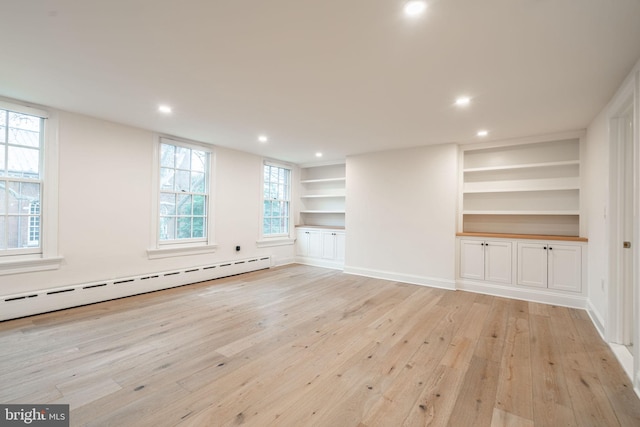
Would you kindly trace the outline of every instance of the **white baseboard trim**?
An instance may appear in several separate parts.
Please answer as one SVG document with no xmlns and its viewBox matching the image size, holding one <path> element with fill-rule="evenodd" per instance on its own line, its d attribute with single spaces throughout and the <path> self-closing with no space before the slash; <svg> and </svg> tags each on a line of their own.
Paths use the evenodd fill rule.
<svg viewBox="0 0 640 427">
<path fill-rule="evenodd" d="M 603 318 L 593 305 L 590 300 L 588 300 L 587 307 L 587 312 L 591 320 L 602 339 L 606 342 Z"/>
<path fill-rule="evenodd" d="M 456 285 L 458 290 L 463 290 L 483 294 L 528 301 L 567 307 L 573 308 L 586 309 L 587 303 L 587 298 L 581 295 L 573 295 L 559 294 L 537 289 L 533 290 L 534 289 L 517 288 L 513 286 L 503 286 L 495 284 L 477 282 L 465 280 L 457 280 Z"/>
<path fill-rule="evenodd" d="M 623 368 L 625 372 L 633 384 L 633 363 L 634 365 L 633 357 L 628 348 L 623 345 L 619 344 L 612 343 L 608 343 L 611 349 L 618 360 L 620 364 Z"/>
<path fill-rule="evenodd" d="M 339 261 L 327 260 L 319 258 L 304 257 L 300 256 L 295 256 L 295 263 L 325 268 L 339 270 L 344 270 L 344 263 Z"/>
<path fill-rule="evenodd" d="M 134 276 L 46 289 L 24 293 L 0 296 L 0 321 L 12 319 L 84 305 L 155 291 L 211 280 L 224 277 L 270 268 L 272 262 L 270 256 L 260 257 L 236 260 L 201 266 Z"/>
<path fill-rule="evenodd" d="M 446 279 L 427 277 L 386 271 L 346 266 L 343 271 L 348 274 L 356 275 L 394 281 L 418 285 L 444 289 L 451 290 L 455 290 L 455 281 Z"/>
<path fill-rule="evenodd" d="M 296 259 L 293 257 L 279 258 L 272 256 L 272 267 L 278 267 L 286 265 L 288 265 L 296 263 Z"/>
</svg>

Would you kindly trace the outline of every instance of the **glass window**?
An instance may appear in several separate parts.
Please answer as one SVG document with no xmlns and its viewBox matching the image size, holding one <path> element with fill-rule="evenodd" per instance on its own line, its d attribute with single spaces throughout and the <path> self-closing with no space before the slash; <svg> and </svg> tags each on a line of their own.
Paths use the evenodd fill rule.
<svg viewBox="0 0 640 427">
<path fill-rule="evenodd" d="M 208 184 L 209 168 L 209 152 L 179 145 L 170 144 L 164 138 L 160 144 L 159 207 L 159 243 L 177 243 L 191 241 L 204 241 L 207 237 L 207 224 L 209 192 Z"/>
<path fill-rule="evenodd" d="M 41 228 L 42 220 L 41 203 L 43 182 L 42 165 L 41 161 L 44 141 L 44 118 L 0 108 L 0 256 L 27 253 L 41 253 Z"/>
<path fill-rule="evenodd" d="M 263 237 L 289 236 L 290 212 L 291 169 L 283 166 L 266 163 L 264 164 L 263 179 Z"/>
</svg>

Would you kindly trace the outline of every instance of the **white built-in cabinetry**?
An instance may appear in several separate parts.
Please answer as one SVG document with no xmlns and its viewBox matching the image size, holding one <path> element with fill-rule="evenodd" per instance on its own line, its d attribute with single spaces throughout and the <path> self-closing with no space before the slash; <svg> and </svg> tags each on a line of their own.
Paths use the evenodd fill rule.
<svg viewBox="0 0 640 427">
<path fill-rule="evenodd" d="M 464 232 L 506 233 L 580 236 L 580 136 L 563 135 L 561 139 L 545 140 L 534 142 L 463 146 L 461 150 L 462 166 L 462 210 L 461 227 Z"/>
<path fill-rule="evenodd" d="M 581 246 L 561 244 L 549 241 L 541 243 L 523 242 L 518 242 L 517 246 L 518 254 L 517 285 L 577 292 L 581 292 Z"/>
<path fill-rule="evenodd" d="M 302 167 L 300 171 L 300 214 L 299 225 L 307 225 L 344 227 L 345 221 L 346 168 L 344 163 L 336 164 Z"/>
<path fill-rule="evenodd" d="M 492 235 L 489 239 L 481 233 L 458 233 L 457 288 L 471 291 L 560 305 L 584 308 L 586 303 L 586 288 L 584 284 L 586 261 L 586 239 L 554 236 L 511 235 L 503 238 Z"/>
<path fill-rule="evenodd" d="M 507 241 L 490 240 L 460 239 L 460 277 L 477 280 L 485 280 L 500 283 L 512 283 L 512 243 Z"/>
<path fill-rule="evenodd" d="M 300 226 L 296 228 L 296 261 L 303 264 L 313 265 L 322 267 L 342 269 L 344 267 L 345 247 L 346 242 L 344 229 L 335 229 L 324 227 L 306 227 Z"/>
<path fill-rule="evenodd" d="M 305 166 L 300 168 L 300 199 L 299 220 L 296 229 L 296 262 L 323 267 L 344 269 L 346 234 L 345 236 L 346 167 L 344 163 Z"/>
</svg>

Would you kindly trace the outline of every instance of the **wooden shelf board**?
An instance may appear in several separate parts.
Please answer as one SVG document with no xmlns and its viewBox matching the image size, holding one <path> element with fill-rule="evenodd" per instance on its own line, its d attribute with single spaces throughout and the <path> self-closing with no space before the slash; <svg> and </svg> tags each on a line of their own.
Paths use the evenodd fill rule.
<svg viewBox="0 0 640 427">
<path fill-rule="evenodd" d="M 458 232 L 455 236 L 462 237 L 483 237 L 494 238 L 517 239 L 546 240 L 568 241 L 583 242 L 588 242 L 588 238 L 584 237 L 572 236 L 548 235 L 520 234 L 487 233 L 475 232 Z"/>
<path fill-rule="evenodd" d="M 305 211 L 300 211 L 300 213 L 305 214 L 345 214 L 344 210 L 341 211 L 337 210 L 303 210 Z"/>
<path fill-rule="evenodd" d="M 323 194 L 321 195 L 304 195 L 299 197 L 302 198 L 344 198 L 347 196 L 343 195 L 335 195 L 327 194 Z"/>
<path fill-rule="evenodd" d="M 464 194 L 492 193 L 513 193 L 530 192 L 539 191 L 537 192 L 546 191 L 559 191 L 576 190 L 580 190 L 579 186 L 573 186 L 569 185 L 563 187 L 559 186 L 554 188 L 524 188 L 516 190 L 512 189 L 499 189 L 495 188 L 493 189 L 489 188 L 487 189 L 469 190 L 465 190 Z"/>
</svg>

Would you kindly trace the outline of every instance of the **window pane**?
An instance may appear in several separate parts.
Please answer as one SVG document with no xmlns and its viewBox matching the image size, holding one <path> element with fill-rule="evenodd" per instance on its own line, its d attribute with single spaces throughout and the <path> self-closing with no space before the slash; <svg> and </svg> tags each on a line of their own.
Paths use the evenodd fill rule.
<svg viewBox="0 0 640 427">
<path fill-rule="evenodd" d="M 2 125 L 0 125 L 0 143 L 5 143 L 6 141 L 6 127 Z M 1 114 L 0 117 L 2 117 Z"/>
<path fill-rule="evenodd" d="M 204 196 L 193 196 L 193 215 L 203 216 L 206 215 L 206 197 Z"/>
<path fill-rule="evenodd" d="M 9 128 L 8 137 L 8 142 L 12 144 L 25 146 L 39 148 L 40 142 L 40 132 L 28 130 Z"/>
<path fill-rule="evenodd" d="M 201 151 L 193 150 L 192 151 L 191 166 L 191 170 L 195 171 L 204 172 L 206 171 L 206 165 L 207 153 Z"/>
<path fill-rule="evenodd" d="M 178 215 L 192 215 L 192 198 L 190 195 L 186 195 L 178 194 L 177 197 L 177 209 Z"/>
<path fill-rule="evenodd" d="M 190 192 L 190 172 L 188 171 L 176 170 L 175 187 L 175 191 Z"/>
<path fill-rule="evenodd" d="M 27 214 L 31 212 L 32 203 L 37 203 L 39 206 L 40 198 L 40 183 L 9 182 L 9 188 L 8 200 L 9 204 L 9 213 L 20 214 Z"/>
<path fill-rule="evenodd" d="M 263 232 L 265 235 L 270 234 L 271 234 L 270 219 L 266 218 L 263 221 Z"/>
<path fill-rule="evenodd" d="M 205 191 L 205 175 L 204 173 L 196 172 L 192 172 L 191 175 L 191 192 L 198 193 L 204 193 Z"/>
<path fill-rule="evenodd" d="M 205 236 L 205 225 L 204 218 L 200 217 L 194 217 L 193 220 L 193 236 L 191 237 L 197 238 L 201 238 Z"/>
<path fill-rule="evenodd" d="M 40 132 L 40 124 L 42 119 L 38 117 L 9 111 L 8 114 L 8 123 L 10 128 L 13 128 Z"/>
<path fill-rule="evenodd" d="M 7 249 L 19 249 L 28 247 L 28 232 L 29 216 L 8 216 L 8 223 L 9 229 L 7 245 Z"/>
<path fill-rule="evenodd" d="M 5 238 L 5 231 L 4 233 L 5 227 L 5 218 L 4 216 L 0 216 L 0 250 L 6 250 L 7 248 Z"/>
<path fill-rule="evenodd" d="M 172 168 L 176 167 L 175 166 L 175 146 L 165 144 L 161 144 L 161 166 Z"/>
<path fill-rule="evenodd" d="M 175 239 L 175 223 L 176 217 L 160 217 L 160 240 L 171 240 Z"/>
<path fill-rule="evenodd" d="M 187 148 L 176 146 L 176 169 L 190 169 L 191 159 L 191 150 Z"/>
<path fill-rule="evenodd" d="M 5 151 L 6 145 L 2 144 L 0 144 L 0 176 L 4 176 L 6 171 L 5 156 Z"/>
<path fill-rule="evenodd" d="M 161 190 L 174 190 L 174 169 L 162 168 L 161 167 L 160 178 Z"/>
<path fill-rule="evenodd" d="M 167 215 L 176 215 L 176 198 L 175 194 L 171 193 L 161 193 L 160 198 L 160 215 L 164 216 Z"/>
<path fill-rule="evenodd" d="M 0 181 L 0 214 L 8 213 L 7 212 L 6 199 L 8 185 L 7 181 Z M 0 234 L 4 234 L 4 228 L 0 228 Z"/>
<path fill-rule="evenodd" d="M 178 217 L 178 228 L 177 237 L 178 239 L 187 238 L 191 238 L 192 233 L 191 229 L 192 225 L 192 217 Z"/>
<path fill-rule="evenodd" d="M 39 177 L 39 150 L 35 149 L 18 147 L 8 147 L 8 171 L 11 176 L 26 176 L 35 178 Z"/>
</svg>

